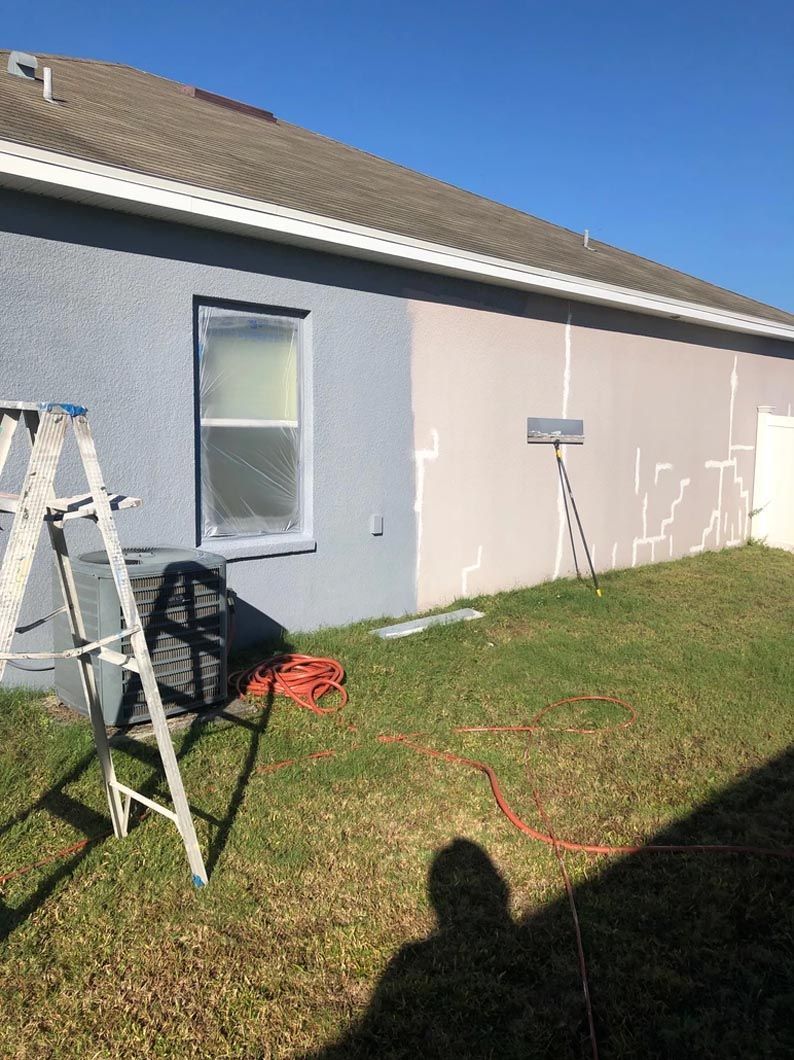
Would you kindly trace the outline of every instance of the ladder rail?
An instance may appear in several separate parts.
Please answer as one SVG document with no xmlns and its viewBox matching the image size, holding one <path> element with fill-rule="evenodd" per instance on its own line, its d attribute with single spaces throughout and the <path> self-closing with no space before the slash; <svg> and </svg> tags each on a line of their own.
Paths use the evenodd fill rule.
<svg viewBox="0 0 794 1060">
<path fill-rule="evenodd" d="M 63 448 L 68 421 L 65 413 L 48 413 L 32 437 L 32 450 L 20 498 L 20 508 L 14 518 L 0 572 L 0 653 L 8 653 L 18 621 L 24 593 L 40 535 L 57 465 Z M 0 655 L 0 681 L 3 677 L 7 660 Z"/>
<path fill-rule="evenodd" d="M 195 885 L 201 886 L 207 883 L 207 875 L 164 711 L 148 647 L 141 623 L 128 571 L 112 514 L 108 493 L 103 480 L 90 427 L 86 415 L 77 415 L 73 420 L 74 432 L 95 508 L 96 521 L 105 546 L 111 572 L 118 594 L 125 625 L 130 631 L 130 645 L 136 661 L 154 732 L 175 810 L 179 832 L 182 837 Z"/>
<path fill-rule="evenodd" d="M 10 410 L 2 409 L 0 412 L 0 477 L 2 475 L 5 465 L 21 415 L 19 410 Z"/>
<path fill-rule="evenodd" d="M 78 673 L 82 692 L 87 706 L 101 771 L 114 834 L 118 838 L 124 838 L 128 833 L 128 812 L 125 813 L 121 795 L 115 787 L 117 780 L 98 693 L 95 670 L 90 656 L 86 653 L 78 656 Z M 48 530 L 56 561 L 56 575 L 65 603 L 70 634 L 75 644 L 85 640 L 86 632 L 65 535 L 62 527 L 49 522 Z"/>
<path fill-rule="evenodd" d="M 125 812 L 121 795 L 114 786 L 117 781 L 108 738 L 100 703 L 94 667 L 88 654 L 77 658 L 77 671 L 81 689 L 87 707 L 113 830 L 115 838 L 124 838 L 128 833 L 129 814 Z M 86 630 L 79 602 L 79 596 L 74 578 L 66 536 L 62 526 L 45 520 L 55 561 L 56 579 L 64 604 L 70 636 L 75 647 L 86 640 Z M 43 416 L 52 416 L 51 412 L 28 411 L 24 413 L 25 424 L 32 448 L 34 447 Z M 55 493 L 54 473 L 48 499 L 52 503 Z"/>
</svg>

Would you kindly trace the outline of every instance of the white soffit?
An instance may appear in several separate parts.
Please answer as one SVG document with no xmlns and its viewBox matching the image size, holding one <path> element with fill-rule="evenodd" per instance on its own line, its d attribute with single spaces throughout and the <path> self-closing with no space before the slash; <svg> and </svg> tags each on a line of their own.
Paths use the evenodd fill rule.
<svg viewBox="0 0 794 1060">
<path fill-rule="evenodd" d="M 618 308 L 648 315 L 678 319 L 710 327 L 794 341 L 794 327 L 757 317 L 687 302 L 472 253 L 297 210 L 103 164 L 0 139 L 0 186 L 132 213 L 156 217 L 334 253 Z"/>
</svg>

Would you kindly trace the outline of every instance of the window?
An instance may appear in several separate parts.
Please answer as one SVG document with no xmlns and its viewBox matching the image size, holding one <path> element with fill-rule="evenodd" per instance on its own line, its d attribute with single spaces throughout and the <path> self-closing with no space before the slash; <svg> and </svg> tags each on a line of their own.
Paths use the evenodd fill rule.
<svg viewBox="0 0 794 1060">
<path fill-rule="evenodd" d="M 293 532 L 301 530 L 301 433 L 300 354 L 302 317 L 202 304 L 198 305 L 197 332 L 200 434 L 200 483 L 202 539 Z"/>
</svg>

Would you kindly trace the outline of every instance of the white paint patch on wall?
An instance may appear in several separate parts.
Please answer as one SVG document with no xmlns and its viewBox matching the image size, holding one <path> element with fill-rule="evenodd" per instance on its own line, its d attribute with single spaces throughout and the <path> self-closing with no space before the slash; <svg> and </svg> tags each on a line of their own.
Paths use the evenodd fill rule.
<svg viewBox="0 0 794 1060">
<path fill-rule="evenodd" d="M 706 459 L 735 459 L 746 484 L 751 481 L 753 454 L 727 447 L 755 442 L 756 405 L 774 401 L 785 410 L 794 362 L 753 351 L 698 346 L 695 330 L 676 338 L 581 325 L 592 309 L 559 307 L 551 319 L 519 314 L 483 312 L 478 306 L 450 306 L 420 299 L 411 303 L 414 436 L 407 460 L 416 473 L 413 541 L 419 540 L 417 606 L 424 610 L 459 598 L 465 574 L 466 594 L 498 592 L 570 574 L 573 566 L 552 447 L 526 446 L 524 427 L 528 413 L 580 415 L 589 423 L 587 444 L 566 449 L 588 541 L 595 542 L 597 567 L 607 570 L 677 557 L 699 542 L 715 502 L 720 469 L 704 467 Z M 721 542 L 741 536 L 744 510 L 738 518 L 730 468 L 723 470 L 724 490 L 719 529 Z M 737 351 L 740 386 L 730 433 L 728 381 Z M 705 547 L 714 547 L 713 531 Z"/>
<path fill-rule="evenodd" d="M 672 470 L 674 466 L 670 463 L 658 463 L 655 465 L 654 486 L 658 484 L 659 475 L 661 471 L 666 470 Z"/>
<path fill-rule="evenodd" d="M 651 560 L 655 561 L 656 557 L 655 553 L 656 545 L 664 542 L 668 537 L 668 532 L 674 523 L 676 510 L 683 500 L 684 492 L 691 483 L 691 479 L 687 477 L 680 480 L 678 494 L 671 504 L 668 515 L 661 521 L 658 533 L 654 535 L 648 535 L 647 514 L 649 494 L 645 492 L 643 500 L 642 517 L 642 536 L 634 538 L 632 545 L 632 567 L 636 566 L 638 549 L 641 545 L 651 545 Z M 672 465 L 668 464 L 661 465 L 657 464 L 657 479 L 659 467 L 672 470 Z M 669 538 L 669 553 L 672 557 L 672 534 Z"/>
<path fill-rule="evenodd" d="M 569 302 L 564 333 L 564 363 L 561 417 L 567 419 L 571 380 L 572 310 Z M 554 579 L 559 578 L 561 571 L 562 563 L 564 532 L 564 500 L 562 492 L 562 485 L 561 483 L 557 501 L 558 525 L 558 530 L 554 572 Z M 565 455 L 566 446 L 561 446 L 561 452 Z"/>
<path fill-rule="evenodd" d="M 477 558 L 475 563 L 471 565 L 463 567 L 461 573 L 461 595 L 465 598 L 468 594 L 468 578 L 470 574 L 480 569 L 482 560 L 483 546 L 480 544 L 477 551 Z"/>
<path fill-rule="evenodd" d="M 433 427 L 430 432 L 432 441 L 432 448 L 428 449 L 414 450 L 414 456 L 416 467 L 416 480 L 414 510 L 416 517 L 416 532 L 417 536 L 415 582 L 418 589 L 421 566 L 421 558 L 423 534 L 423 514 L 425 487 L 425 476 L 427 463 L 438 459 L 439 453 L 439 432 Z"/>
<path fill-rule="evenodd" d="M 704 464 L 705 468 L 719 471 L 716 504 L 702 533 L 700 543 L 690 547 L 690 553 L 699 553 L 705 550 L 708 537 L 713 533 L 715 547 L 719 547 L 724 536 L 726 545 L 731 546 L 740 544 L 749 531 L 750 496 L 749 488 L 745 488 L 744 478 L 739 474 L 736 455 L 731 455 L 738 451 L 752 451 L 755 446 L 735 444 L 733 440 L 733 428 L 736 397 L 739 383 L 738 374 L 738 353 L 734 358 L 730 379 L 730 390 L 727 450 L 727 458 L 720 460 L 706 460 Z M 739 496 L 735 520 L 731 524 L 731 537 L 727 538 L 727 525 L 729 510 L 723 511 L 724 497 L 727 471 L 732 471 L 732 480 L 727 484 L 738 488 Z"/>
</svg>

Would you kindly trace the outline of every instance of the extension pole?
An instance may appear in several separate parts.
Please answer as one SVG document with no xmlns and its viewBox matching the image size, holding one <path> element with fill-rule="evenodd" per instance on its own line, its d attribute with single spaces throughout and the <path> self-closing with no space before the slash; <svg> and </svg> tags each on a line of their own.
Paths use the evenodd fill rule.
<svg viewBox="0 0 794 1060">
<path fill-rule="evenodd" d="M 562 462 L 559 447 L 559 443 L 555 443 L 555 452 L 557 456 L 557 462 L 560 484 L 560 490 L 563 498 L 566 518 L 572 550 L 574 563 L 578 580 L 581 580 L 581 573 L 579 567 L 573 532 L 569 506 L 565 488 L 562 470 Z"/>
<path fill-rule="evenodd" d="M 569 478 L 563 460 L 559 442 L 554 441 L 555 452 L 568 495 L 570 499 L 591 573 L 595 590 L 597 596 L 601 597 L 602 592 L 599 586 L 597 577 L 587 543 L 576 503 L 573 494 Z"/>
</svg>

